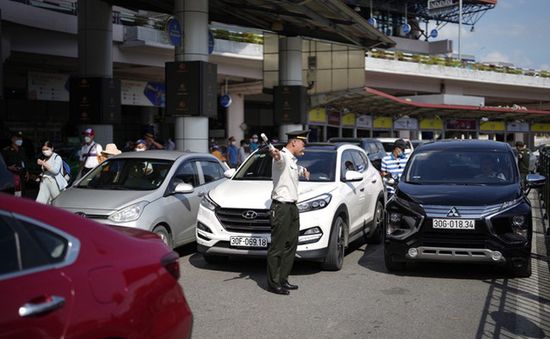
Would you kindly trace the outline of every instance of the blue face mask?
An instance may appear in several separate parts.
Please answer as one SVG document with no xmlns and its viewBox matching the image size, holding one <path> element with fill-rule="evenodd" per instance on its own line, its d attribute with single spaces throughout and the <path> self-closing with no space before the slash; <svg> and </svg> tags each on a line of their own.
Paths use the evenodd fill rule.
<svg viewBox="0 0 550 339">
<path fill-rule="evenodd" d="M 398 156 L 399 159 L 403 159 L 407 157 L 406 156 L 404 152 L 405 151 L 401 151 Z"/>
</svg>

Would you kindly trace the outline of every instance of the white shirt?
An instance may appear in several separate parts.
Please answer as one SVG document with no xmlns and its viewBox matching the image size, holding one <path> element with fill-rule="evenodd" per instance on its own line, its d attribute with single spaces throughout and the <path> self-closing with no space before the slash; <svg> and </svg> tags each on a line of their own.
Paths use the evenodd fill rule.
<svg viewBox="0 0 550 339">
<path fill-rule="evenodd" d="M 299 175 L 303 172 L 303 168 L 297 164 L 297 158 L 285 147 L 283 147 L 280 152 L 281 158 L 277 161 L 273 158 L 272 167 L 273 190 L 271 195 L 271 199 L 283 202 L 296 202 L 298 199 L 298 191 Z"/>
<path fill-rule="evenodd" d="M 79 152 L 80 161 L 85 161 L 84 166 L 86 168 L 92 168 L 96 167 L 99 163 L 97 157 L 97 155 L 101 154 L 102 150 L 102 146 L 94 141 L 90 145 L 84 144 Z"/>
</svg>

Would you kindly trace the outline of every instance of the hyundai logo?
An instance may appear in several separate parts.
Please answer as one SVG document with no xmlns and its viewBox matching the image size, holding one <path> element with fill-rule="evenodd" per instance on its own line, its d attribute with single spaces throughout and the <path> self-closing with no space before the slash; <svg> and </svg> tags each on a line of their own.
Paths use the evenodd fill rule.
<svg viewBox="0 0 550 339">
<path fill-rule="evenodd" d="M 455 207 L 452 207 L 449 212 L 448 211 L 447 217 L 459 217 L 461 216 L 458 211 Z"/>
<path fill-rule="evenodd" d="M 242 217 L 249 220 L 254 219 L 257 217 L 257 213 L 255 211 L 249 210 L 242 213 Z"/>
</svg>

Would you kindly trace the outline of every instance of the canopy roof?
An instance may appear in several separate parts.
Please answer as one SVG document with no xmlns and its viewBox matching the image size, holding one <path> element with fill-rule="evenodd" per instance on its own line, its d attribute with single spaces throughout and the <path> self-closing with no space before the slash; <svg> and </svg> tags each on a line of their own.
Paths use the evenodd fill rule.
<svg viewBox="0 0 550 339">
<path fill-rule="evenodd" d="M 396 43 L 372 26 L 361 16 L 340 0 L 305 1 L 286 0 L 209 0 L 209 20 L 222 23 L 273 31 L 286 36 L 303 36 L 360 46 L 364 48 L 378 47 L 385 48 L 393 47 Z M 105 0 L 113 5 L 134 9 L 149 10 L 164 13 L 174 13 L 174 0 Z"/>
</svg>

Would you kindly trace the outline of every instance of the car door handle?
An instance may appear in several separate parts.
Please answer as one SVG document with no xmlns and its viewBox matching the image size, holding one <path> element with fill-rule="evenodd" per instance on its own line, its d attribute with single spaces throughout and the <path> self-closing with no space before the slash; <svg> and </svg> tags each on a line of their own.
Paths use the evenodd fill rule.
<svg viewBox="0 0 550 339">
<path fill-rule="evenodd" d="M 360 192 L 364 192 L 365 188 L 361 188 L 360 191 Z"/>
<path fill-rule="evenodd" d="M 371 183 L 376 183 L 377 181 L 376 177 L 375 179 L 371 180 Z"/>
<path fill-rule="evenodd" d="M 44 301 L 36 302 L 29 302 L 25 304 L 19 308 L 19 315 L 22 317 L 34 316 L 37 315 L 54 310 L 63 306 L 66 300 L 62 297 L 53 295 L 55 296 L 45 297 Z"/>
</svg>

